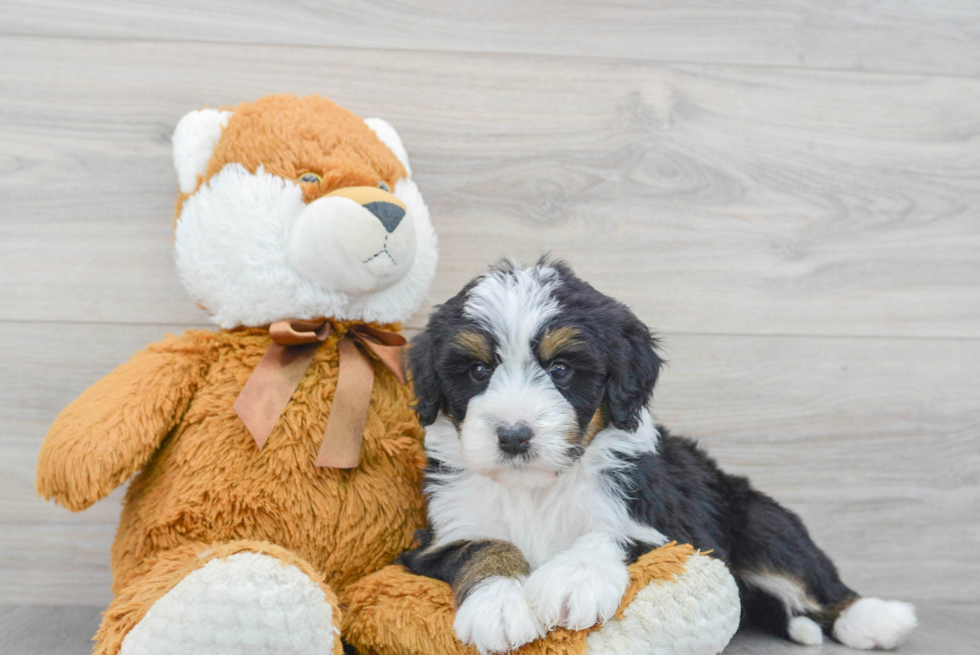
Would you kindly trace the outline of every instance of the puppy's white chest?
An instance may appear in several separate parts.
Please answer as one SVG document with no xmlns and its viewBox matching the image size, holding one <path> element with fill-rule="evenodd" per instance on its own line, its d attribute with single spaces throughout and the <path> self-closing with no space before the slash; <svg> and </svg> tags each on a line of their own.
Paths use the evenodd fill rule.
<svg viewBox="0 0 980 655">
<path fill-rule="evenodd" d="M 585 490 L 570 494 L 562 484 L 544 488 L 510 489 L 482 476 L 470 473 L 461 475 L 457 482 L 430 496 L 430 515 L 440 544 L 462 539 L 497 539 L 509 541 L 520 548 L 531 566 L 535 568 L 558 553 L 568 548 L 581 536 L 592 530 L 601 529 L 604 523 L 595 506 L 596 497 Z"/>
<path fill-rule="evenodd" d="M 426 449 L 430 457 L 443 463 L 444 468 L 433 474 L 427 489 L 430 521 L 435 533 L 435 545 L 442 545 L 460 540 L 498 539 L 508 541 L 520 548 L 531 567 L 536 568 L 559 553 L 572 547 L 578 539 L 591 532 L 602 532 L 622 544 L 632 540 L 660 546 L 668 540 L 651 526 L 639 524 L 630 516 L 625 489 L 613 483 L 610 474 L 622 464 L 615 453 L 632 454 L 654 450 L 656 435 L 649 413 L 644 411 L 641 426 L 634 434 L 608 428 L 597 434 L 583 457 L 548 484 L 540 486 L 501 483 L 466 468 L 456 431 L 447 420 L 436 421 L 426 432 Z"/>
</svg>

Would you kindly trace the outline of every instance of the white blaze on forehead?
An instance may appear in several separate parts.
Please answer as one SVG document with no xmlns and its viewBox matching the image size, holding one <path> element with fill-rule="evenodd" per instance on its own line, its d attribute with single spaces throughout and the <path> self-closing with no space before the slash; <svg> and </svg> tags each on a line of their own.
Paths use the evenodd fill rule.
<svg viewBox="0 0 980 655">
<path fill-rule="evenodd" d="M 558 312 L 558 303 L 551 293 L 561 284 L 556 270 L 551 266 L 540 265 L 525 269 L 492 272 L 486 275 L 471 291 L 464 306 L 463 315 L 476 321 L 496 338 L 498 345 L 498 353 L 504 363 L 518 363 L 531 356 L 530 343 L 542 326 Z"/>
</svg>

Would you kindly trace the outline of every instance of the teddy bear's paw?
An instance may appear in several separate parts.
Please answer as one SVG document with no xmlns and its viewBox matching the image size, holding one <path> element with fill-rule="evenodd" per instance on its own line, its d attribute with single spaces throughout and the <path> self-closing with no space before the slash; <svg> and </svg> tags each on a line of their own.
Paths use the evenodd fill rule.
<svg viewBox="0 0 980 655">
<path fill-rule="evenodd" d="M 126 635 L 119 655 L 176 655 L 206 653 L 210 655 L 279 654 L 306 655 L 330 653 L 334 643 L 333 609 L 318 584 L 297 568 L 271 556 L 248 552 L 210 561 L 188 575 L 150 607 L 143 619 Z"/>
<path fill-rule="evenodd" d="M 560 626 L 575 630 L 585 629 L 613 617 L 618 608 L 629 583 L 629 573 L 627 567 L 614 553 L 590 552 L 579 552 L 574 548 L 553 558 L 534 571 L 525 583 L 525 590 L 536 615 L 542 623 L 550 628 Z"/>
<path fill-rule="evenodd" d="M 682 573 L 651 581 L 639 590 L 633 599 L 623 610 L 622 617 L 608 621 L 598 630 L 592 631 L 587 638 L 587 655 L 714 655 L 722 651 L 737 630 L 740 620 L 740 604 L 737 583 L 723 562 L 706 555 L 696 554 L 687 559 Z"/>
<path fill-rule="evenodd" d="M 494 577 L 482 583 L 469 594 L 457 609 L 454 624 L 455 633 L 461 642 L 475 646 L 483 654 L 510 651 L 543 635 L 545 630 L 530 608 L 520 581 L 514 578 Z"/>
<path fill-rule="evenodd" d="M 835 639 L 848 646 L 859 649 L 892 649 L 904 642 L 917 623 L 914 606 L 908 603 L 896 601 L 887 601 L 876 598 L 860 598 L 842 611 L 834 623 L 833 632 Z"/>
</svg>

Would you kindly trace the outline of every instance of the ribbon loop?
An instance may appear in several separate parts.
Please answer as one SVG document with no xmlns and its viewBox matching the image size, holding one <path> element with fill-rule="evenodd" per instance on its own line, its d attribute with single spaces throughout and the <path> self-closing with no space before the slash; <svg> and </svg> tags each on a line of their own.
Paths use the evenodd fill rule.
<svg viewBox="0 0 980 655">
<path fill-rule="evenodd" d="M 357 324 L 350 327 L 338 343 L 339 365 L 337 384 L 323 439 L 315 461 L 317 467 L 352 468 L 357 466 L 373 388 L 374 365 L 360 346 L 372 352 L 395 376 L 402 384 L 406 381 L 403 364 L 403 353 L 406 340 L 402 335 L 365 324 Z M 313 360 L 320 343 L 331 334 L 331 323 L 324 318 L 279 321 L 269 326 L 272 343 L 252 373 L 235 402 L 234 408 L 261 451 Z"/>
<path fill-rule="evenodd" d="M 292 346 L 324 341 L 331 332 L 331 324 L 323 318 L 309 320 L 299 319 L 279 321 L 272 324 L 269 329 L 272 340 L 277 346 Z"/>
<path fill-rule="evenodd" d="M 348 334 L 352 333 L 356 336 L 366 340 L 372 340 L 380 344 L 388 346 L 405 346 L 408 342 L 401 334 L 394 332 L 384 330 L 368 324 L 358 324 L 351 327 Z"/>
<path fill-rule="evenodd" d="M 362 324 L 352 327 L 348 334 L 353 335 L 362 344 L 374 353 L 377 358 L 392 372 L 401 384 L 405 384 L 407 380 L 405 375 L 403 358 L 407 341 L 401 334 L 382 330 L 366 324 Z"/>
</svg>

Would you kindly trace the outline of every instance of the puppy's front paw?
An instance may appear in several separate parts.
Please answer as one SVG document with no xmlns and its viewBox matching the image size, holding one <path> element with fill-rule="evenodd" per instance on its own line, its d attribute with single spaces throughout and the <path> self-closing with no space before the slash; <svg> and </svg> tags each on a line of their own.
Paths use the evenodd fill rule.
<svg viewBox="0 0 980 655">
<path fill-rule="evenodd" d="M 584 629 L 611 618 L 618 608 L 629 582 L 629 574 L 625 564 L 617 559 L 594 558 L 567 551 L 557 556 L 534 571 L 524 584 L 527 596 L 539 620 L 547 627 L 561 626 L 575 630 Z"/>
<path fill-rule="evenodd" d="M 510 651 L 543 635 L 545 630 L 530 608 L 520 581 L 514 578 L 494 577 L 477 586 L 465 599 L 457 609 L 454 624 L 455 633 L 461 642 L 475 646 L 483 654 Z"/>
</svg>

